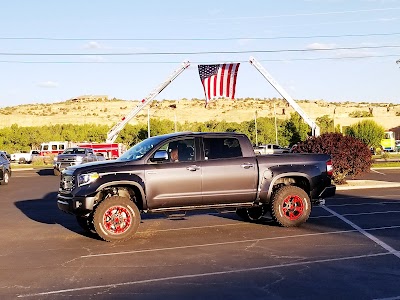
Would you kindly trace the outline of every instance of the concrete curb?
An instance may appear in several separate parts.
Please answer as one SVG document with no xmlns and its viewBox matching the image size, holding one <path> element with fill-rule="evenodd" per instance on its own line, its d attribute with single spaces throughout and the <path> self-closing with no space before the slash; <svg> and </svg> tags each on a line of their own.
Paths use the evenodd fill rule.
<svg viewBox="0 0 400 300">
<path fill-rule="evenodd" d="M 398 182 L 377 181 L 375 180 L 347 180 L 347 183 L 343 185 L 338 185 L 336 186 L 336 190 L 345 190 L 362 189 L 379 188 L 400 187 L 400 183 Z"/>
</svg>

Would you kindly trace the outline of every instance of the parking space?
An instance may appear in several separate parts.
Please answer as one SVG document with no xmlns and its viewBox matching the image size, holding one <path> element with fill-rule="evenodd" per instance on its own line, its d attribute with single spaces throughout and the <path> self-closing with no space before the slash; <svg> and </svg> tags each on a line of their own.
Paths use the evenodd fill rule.
<svg viewBox="0 0 400 300">
<path fill-rule="evenodd" d="M 76 223 L 74 217 L 57 211 L 55 199 L 58 178 L 34 170 L 15 172 L 12 183 L 1 189 L 1 203 L 4 217 L 0 219 L 1 281 L 0 295 L 5 299 L 18 297 L 38 299 L 72 298 L 173 299 L 221 299 L 290 299 L 400 299 L 400 288 L 398 284 L 400 277 L 400 188 L 340 191 L 335 198 L 327 199 L 326 207 L 315 207 L 309 221 L 299 228 L 284 228 L 276 226 L 267 218 L 255 223 L 241 222 L 233 212 L 219 213 L 212 211 L 190 214 L 183 218 L 172 220 L 159 215 L 144 216 L 138 232 L 134 239 L 121 244 L 109 244 L 84 233 Z"/>
</svg>

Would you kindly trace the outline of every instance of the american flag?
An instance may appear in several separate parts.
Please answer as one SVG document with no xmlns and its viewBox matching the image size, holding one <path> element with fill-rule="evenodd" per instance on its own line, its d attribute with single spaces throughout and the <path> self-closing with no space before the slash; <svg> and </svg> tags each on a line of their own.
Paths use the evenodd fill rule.
<svg viewBox="0 0 400 300">
<path fill-rule="evenodd" d="M 223 97 L 234 99 L 235 93 L 237 76 L 238 70 L 240 63 L 228 63 L 226 64 L 198 65 L 199 74 L 204 90 L 206 98 L 206 104 L 212 99 L 216 98 Z"/>
</svg>

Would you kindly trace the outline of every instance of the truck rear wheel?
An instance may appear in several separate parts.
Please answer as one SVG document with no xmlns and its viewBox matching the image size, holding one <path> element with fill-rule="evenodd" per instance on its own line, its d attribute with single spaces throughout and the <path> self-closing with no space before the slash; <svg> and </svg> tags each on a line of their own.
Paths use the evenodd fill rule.
<svg viewBox="0 0 400 300">
<path fill-rule="evenodd" d="M 19 159 L 18 163 L 21 164 L 26 164 L 26 159 L 23 157 L 19 158 Z"/>
<path fill-rule="evenodd" d="M 93 218 L 94 227 L 97 234 L 104 240 L 110 242 L 116 242 L 125 241 L 133 237 L 137 230 L 141 219 L 139 210 L 133 201 L 126 197 L 116 196 L 112 196 L 102 201 L 96 208 Z"/>
<path fill-rule="evenodd" d="M 271 204 L 271 208 L 272 218 L 280 225 L 286 227 L 290 227 L 299 226 L 308 220 L 311 210 L 311 204 L 310 199 L 306 192 L 300 188 L 295 186 L 284 186 L 276 191 L 273 197 Z"/>
</svg>

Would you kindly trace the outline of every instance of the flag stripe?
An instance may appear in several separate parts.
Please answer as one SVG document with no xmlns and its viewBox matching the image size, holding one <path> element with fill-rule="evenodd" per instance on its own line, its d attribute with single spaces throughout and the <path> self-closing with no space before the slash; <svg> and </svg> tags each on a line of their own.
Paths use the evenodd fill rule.
<svg viewBox="0 0 400 300">
<path fill-rule="evenodd" d="M 211 99 L 215 98 L 224 97 L 233 99 L 235 95 L 236 83 L 237 79 L 237 75 L 240 63 L 229 63 L 227 64 L 203 65 L 199 65 L 198 67 L 200 79 L 202 83 L 206 99 L 206 104 Z"/>
<path fill-rule="evenodd" d="M 233 73 L 233 78 L 234 76 L 232 87 L 232 97 L 230 98 L 234 99 L 235 95 L 236 86 L 237 76 L 239 65 L 240 64 L 236 64 L 235 67 L 235 71 Z"/>
</svg>

